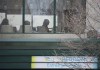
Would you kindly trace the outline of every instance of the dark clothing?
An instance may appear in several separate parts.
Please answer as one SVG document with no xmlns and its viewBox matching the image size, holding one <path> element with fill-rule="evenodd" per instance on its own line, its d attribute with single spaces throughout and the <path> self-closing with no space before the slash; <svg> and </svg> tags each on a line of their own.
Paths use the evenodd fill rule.
<svg viewBox="0 0 100 70">
<path fill-rule="evenodd" d="M 48 19 L 45 19 L 42 26 L 45 27 L 46 31 L 49 32 L 49 27 L 48 29 L 49 21 Z"/>
<path fill-rule="evenodd" d="M 1 24 L 2 25 L 9 25 L 9 21 L 6 17 L 5 20 L 4 18 Z"/>
</svg>

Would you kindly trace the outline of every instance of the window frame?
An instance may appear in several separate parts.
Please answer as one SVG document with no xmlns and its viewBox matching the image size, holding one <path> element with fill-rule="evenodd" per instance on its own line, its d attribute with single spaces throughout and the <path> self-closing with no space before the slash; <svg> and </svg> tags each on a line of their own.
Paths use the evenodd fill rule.
<svg viewBox="0 0 100 70">
<path fill-rule="evenodd" d="M 60 32 L 62 33 L 57 33 L 56 30 L 56 21 L 57 23 L 56 19 L 58 19 L 56 17 L 57 13 L 56 15 L 57 9 L 56 11 L 57 6 L 56 8 L 57 4 L 56 6 L 57 3 L 57 0 L 53 0 L 53 26 L 52 31 L 54 32 L 50 33 L 25 33 L 25 23 L 24 25 L 25 19 L 25 11 L 26 7 L 25 9 L 26 0 L 22 0 L 22 33 L 0 33 L 1 34 L 75 34 L 73 33 L 64 33 Z"/>
<path fill-rule="evenodd" d="M 25 34 L 57 34 L 56 31 L 56 0 L 53 0 L 54 4 L 53 2 L 53 33 L 25 33 L 25 23 L 24 25 L 25 17 L 25 6 L 26 0 L 23 0 L 23 16 L 22 14 L 23 18 L 23 28 L 22 33 Z M 61 34 L 61 33 L 60 32 L 60 34 Z"/>
</svg>

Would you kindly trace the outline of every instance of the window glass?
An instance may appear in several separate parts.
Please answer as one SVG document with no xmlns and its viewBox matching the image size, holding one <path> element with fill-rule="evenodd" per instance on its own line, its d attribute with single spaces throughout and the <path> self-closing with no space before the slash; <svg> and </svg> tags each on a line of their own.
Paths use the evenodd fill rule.
<svg viewBox="0 0 100 70">
<path fill-rule="evenodd" d="M 22 7 L 22 0 L 0 0 L 0 33 L 22 33 L 23 31 L 23 29 L 25 34 L 26 33 L 84 33 L 84 31 L 86 27 L 86 22 L 85 24 L 86 18 L 86 0 L 84 0 L 84 3 L 83 0 L 29 0 L 25 0 L 25 11 Z M 22 16 L 23 10 L 25 13 L 25 18 L 24 25 L 24 29 L 23 28 L 22 20 L 23 22 Z M 4 23 L 4 25 L 1 24 Z M 54 2 L 56 1 L 56 3 Z M 4 20 L 5 18 L 5 22 Z M 54 15 L 55 14 L 57 15 Z"/>
<path fill-rule="evenodd" d="M 85 21 L 86 17 L 85 19 L 86 14 L 85 16 L 86 9 L 85 6 L 86 4 L 82 1 L 84 0 L 56 0 L 57 5 L 56 10 L 56 15 L 58 16 L 58 20 L 56 21 L 58 21 L 57 30 L 58 33 L 84 33 L 85 27 Z M 87 2 L 85 0 L 83 1 Z"/>
<path fill-rule="evenodd" d="M 39 0 L 26 0 L 25 7 L 25 33 L 52 33 L 53 31 L 53 0 L 41 0 L 43 1 Z"/>
<path fill-rule="evenodd" d="M 0 33 L 18 33 L 20 26 L 21 24 L 22 26 L 22 0 L 0 0 Z"/>
</svg>

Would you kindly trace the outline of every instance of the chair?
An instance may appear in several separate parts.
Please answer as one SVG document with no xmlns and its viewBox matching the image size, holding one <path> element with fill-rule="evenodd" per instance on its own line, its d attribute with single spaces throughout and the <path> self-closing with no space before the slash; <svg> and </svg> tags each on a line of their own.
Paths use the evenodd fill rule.
<svg viewBox="0 0 100 70">
<path fill-rule="evenodd" d="M 13 27 L 10 25 L 1 25 L 1 29 L 0 32 L 3 33 L 13 33 L 14 31 L 13 32 Z"/>
<path fill-rule="evenodd" d="M 46 29 L 44 28 L 46 27 L 40 26 L 37 27 L 37 32 L 42 33 L 48 33 Z"/>
<path fill-rule="evenodd" d="M 13 27 L 13 31 L 16 32 L 17 32 L 17 28 L 15 27 Z"/>
<path fill-rule="evenodd" d="M 32 26 L 28 25 L 25 25 L 25 33 L 33 33 Z M 19 33 L 22 33 L 22 26 L 21 24 L 19 31 Z"/>
</svg>

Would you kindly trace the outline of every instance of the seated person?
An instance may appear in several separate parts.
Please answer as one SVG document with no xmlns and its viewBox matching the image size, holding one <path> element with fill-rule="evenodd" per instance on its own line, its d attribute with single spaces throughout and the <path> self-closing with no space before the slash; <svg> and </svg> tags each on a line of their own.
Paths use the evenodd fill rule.
<svg viewBox="0 0 100 70">
<path fill-rule="evenodd" d="M 4 18 L 1 24 L 2 25 L 9 25 L 9 20 L 6 18 Z"/>
<path fill-rule="evenodd" d="M 9 25 L 9 22 L 7 18 L 4 18 L 0 25 L 0 31 L 2 26 L 3 25 Z"/>
<path fill-rule="evenodd" d="M 25 21 L 24 24 L 26 25 L 30 25 L 30 22 L 29 21 Z"/>
<path fill-rule="evenodd" d="M 44 32 L 42 33 L 46 32 L 50 32 L 48 27 L 49 23 L 49 20 L 47 19 L 45 19 L 42 26 L 38 26 L 37 29 L 38 32 Z"/>
<path fill-rule="evenodd" d="M 0 32 L 3 33 L 13 33 L 14 31 L 13 32 L 13 28 L 10 24 L 9 26 L 9 20 L 6 18 L 4 18 L 2 22 L 0 28 L 1 26 L 1 28 Z"/>
<path fill-rule="evenodd" d="M 24 22 L 25 26 L 24 24 L 25 31 L 24 29 L 25 33 L 33 33 L 35 31 L 32 30 L 32 26 L 31 26 L 29 21 L 26 21 Z M 23 25 L 21 25 L 19 31 L 19 33 L 22 33 L 23 27 Z"/>
<path fill-rule="evenodd" d="M 48 29 L 49 21 L 48 19 L 45 19 L 42 26 L 46 28 L 44 29 L 48 30 L 46 31 L 49 32 L 49 27 Z"/>
<path fill-rule="evenodd" d="M 17 28 L 15 27 L 13 27 L 13 31 L 16 32 L 17 32 Z"/>
</svg>

